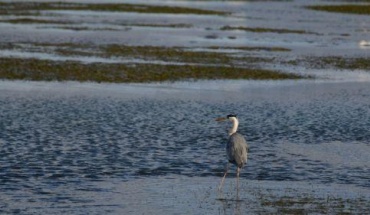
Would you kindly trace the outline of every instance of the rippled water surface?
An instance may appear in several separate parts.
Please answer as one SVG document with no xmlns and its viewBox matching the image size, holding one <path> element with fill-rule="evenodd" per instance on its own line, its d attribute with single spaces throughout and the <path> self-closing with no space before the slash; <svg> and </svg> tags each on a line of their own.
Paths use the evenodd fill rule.
<svg viewBox="0 0 370 215">
<path fill-rule="evenodd" d="M 145 84 L 141 85 L 99 84 L 25 82 L 11 82 L 3 81 L 0 85 L 0 176 L 2 195 L 0 211 L 13 212 L 15 201 L 27 202 L 29 212 L 50 209 L 60 206 L 77 207 L 97 206 L 99 199 L 91 195 L 108 192 L 104 187 L 105 182 L 115 180 L 126 182 L 159 177 L 174 178 L 187 176 L 194 178 L 211 178 L 210 186 L 215 186 L 215 176 L 221 176 L 226 160 L 224 148 L 229 124 L 217 123 L 214 118 L 232 113 L 238 114 L 240 121 L 240 133 L 244 134 L 250 146 L 250 154 L 247 166 L 243 170 L 241 176 L 244 182 L 255 180 L 264 181 L 307 182 L 321 184 L 341 184 L 369 190 L 370 150 L 369 142 L 370 136 L 370 90 L 368 83 L 346 83 L 303 81 L 260 82 L 248 81 L 209 81 L 189 83 Z M 95 211 L 101 211 L 109 208 L 108 206 Z M 115 190 L 112 183 L 110 193 Z M 97 187 L 91 183 L 101 183 Z M 63 214 L 63 210 L 53 209 Z M 118 204 L 116 199 L 111 203 Z"/>
</svg>

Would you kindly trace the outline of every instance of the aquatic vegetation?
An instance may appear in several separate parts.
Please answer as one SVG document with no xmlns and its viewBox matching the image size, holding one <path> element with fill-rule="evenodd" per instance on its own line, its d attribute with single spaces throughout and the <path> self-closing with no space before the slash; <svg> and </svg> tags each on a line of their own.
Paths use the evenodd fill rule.
<svg viewBox="0 0 370 215">
<path fill-rule="evenodd" d="M 362 5 L 364 4 L 358 5 L 354 5 L 350 4 L 348 5 L 323 5 L 307 6 L 306 8 L 314 10 L 330 12 L 343 13 L 357 14 L 366 15 L 370 15 L 370 5 Z M 370 2 L 370 1 L 366 1 L 366 2 Z"/>
<path fill-rule="evenodd" d="M 212 46 L 207 48 L 217 50 L 234 50 L 251 51 L 260 51 L 277 52 L 288 52 L 292 50 L 287 48 L 281 47 L 260 47 L 252 46 L 234 47 L 224 47 L 216 46 Z"/>
<path fill-rule="evenodd" d="M 231 57 L 224 53 L 206 52 L 201 52 L 188 50 L 184 50 L 184 48 L 176 47 L 165 47 L 143 46 L 135 46 L 113 45 L 100 47 L 105 56 L 109 57 L 114 56 L 132 57 L 149 60 L 173 61 L 177 62 L 198 63 L 218 63 L 227 64 L 231 62 Z"/>
<path fill-rule="evenodd" d="M 257 33 L 269 33 L 288 34 L 315 34 L 319 35 L 317 33 L 305 31 L 303 30 L 298 30 L 284 29 L 266 28 L 256 28 L 240 26 L 223 26 L 220 30 L 228 31 L 229 30 L 236 30 L 252 32 Z"/>
<path fill-rule="evenodd" d="M 0 58 L 0 78 L 9 79 L 36 80 L 51 80 L 62 81 L 66 80 L 83 81 L 110 82 L 152 82 L 167 81 L 188 80 L 211 79 L 294 79 L 303 78 L 302 76 L 275 71 L 253 68 L 236 68 L 228 66 L 220 67 L 192 65 L 169 65 L 147 64 L 113 64 L 95 63 L 87 64 L 74 61 L 55 61 L 35 59 Z"/>
<path fill-rule="evenodd" d="M 328 65 L 332 66 L 336 68 L 343 69 L 357 69 L 366 70 L 370 71 L 370 62 L 369 58 L 353 58 L 335 57 L 326 57 L 322 59 L 322 62 L 320 66 L 322 67 L 322 65 Z"/>
<path fill-rule="evenodd" d="M 113 57 L 132 58 L 146 60 L 155 60 L 186 63 L 215 64 L 228 64 L 240 61 L 242 57 L 244 62 L 264 62 L 269 61 L 269 58 L 256 57 L 252 56 L 236 57 L 229 51 L 235 51 L 243 53 L 263 51 L 270 52 L 288 52 L 292 50 L 282 47 L 263 47 L 253 46 L 231 47 L 215 46 L 194 48 L 178 47 L 139 46 L 114 45 L 99 45 L 87 44 L 65 43 L 44 43 L 20 44 L 0 43 L 0 49 L 21 49 L 25 51 L 44 51 L 58 55 L 65 56 L 92 56 L 108 58 Z M 213 50 L 219 50 L 216 52 Z"/>
<path fill-rule="evenodd" d="M 59 55 L 66 56 L 94 56 L 107 58 L 114 57 L 138 59 L 149 61 L 160 61 L 172 63 L 176 62 L 181 63 L 204 64 L 217 64 L 231 65 L 234 63 L 239 61 L 248 62 L 270 62 L 269 58 L 254 57 L 254 56 L 237 57 L 227 52 L 214 52 L 211 50 L 239 50 L 243 52 L 254 51 L 269 51 L 273 52 L 277 51 L 290 51 L 289 49 L 278 47 L 220 47 L 212 46 L 204 49 L 204 51 L 195 51 L 195 50 L 183 47 L 168 47 L 146 46 L 107 45 L 102 45 L 98 46 L 66 43 L 62 44 L 55 44 L 54 52 Z M 35 46 L 40 48 L 45 47 L 53 47 L 53 44 L 37 44 L 36 42 Z"/>
<path fill-rule="evenodd" d="M 370 62 L 368 58 L 349 58 L 337 56 L 329 56 L 327 57 L 307 57 L 307 58 L 288 61 L 287 63 L 291 65 L 303 65 L 309 68 L 324 69 L 332 68 L 339 69 L 345 69 L 354 70 L 356 69 L 370 71 Z"/>
<path fill-rule="evenodd" d="M 70 22 L 60 21 L 49 20 L 41 19 L 24 18 L 20 18 L 18 19 L 0 20 L 0 22 L 5 22 L 15 24 L 70 24 Z"/>
<path fill-rule="evenodd" d="M 59 2 L 16 2 L 14 3 L 10 2 L 6 3 L 0 3 L 0 15 L 31 15 L 29 14 L 37 15 L 40 11 L 51 10 L 74 10 L 78 11 L 83 10 L 98 11 L 121 12 L 153 13 L 183 14 L 189 14 L 212 15 L 227 15 L 227 12 L 220 11 L 206 10 L 193 8 L 172 6 L 159 6 L 155 5 L 133 4 L 116 3 L 96 4 L 71 3 Z"/>
<path fill-rule="evenodd" d="M 56 44 L 42 43 L 36 43 L 32 44 L 12 44 L 12 46 L 3 44 L 4 48 L 11 49 L 19 49 L 32 52 L 45 52 L 62 56 L 82 56 L 89 57 L 94 56 L 108 59 L 112 57 L 126 59 L 139 59 L 144 61 L 140 64 L 128 63 L 124 64 L 116 63 L 92 63 L 88 64 L 77 61 L 56 61 L 36 59 L 1 58 L 0 63 L 1 69 L 0 74 L 0 78 L 13 79 L 40 80 L 56 80 L 60 81 L 65 80 L 109 82 L 140 82 L 163 81 L 172 81 L 188 79 L 196 80 L 199 79 L 289 79 L 306 78 L 302 76 L 257 68 L 258 63 L 271 63 L 273 59 L 257 57 L 258 56 L 234 56 L 228 52 L 197 51 L 182 47 L 129 46 L 121 45 L 100 45 L 65 43 Z M 256 47 L 240 47 L 236 49 L 244 52 L 266 50 L 288 51 L 281 48 Z M 211 50 L 223 48 L 229 49 L 229 47 L 210 47 Z M 165 63 L 154 63 L 154 61 L 160 61 Z"/>
<path fill-rule="evenodd" d="M 144 27 L 150 27 L 167 28 L 190 28 L 194 26 L 191 24 L 182 23 L 172 24 L 146 24 L 134 23 L 132 24 L 122 24 L 122 26 L 133 27 L 133 26 Z"/>
<path fill-rule="evenodd" d="M 311 213 L 327 214 L 329 211 L 333 213 L 344 213 L 346 214 L 351 211 L 362 210 L 366 210 L 364 203 L 369 202 L 362 198 L 351 199 L 335 198 L 336 197 L 319 198 L 315 196 L 297 197 L 284 196 L 279 198 L 266 196 L 260 199 L 262 207 L 268 207 L 273 208 L 280 213 L 285 214 L 305 214 L 308 206 Z"/>
</svg>

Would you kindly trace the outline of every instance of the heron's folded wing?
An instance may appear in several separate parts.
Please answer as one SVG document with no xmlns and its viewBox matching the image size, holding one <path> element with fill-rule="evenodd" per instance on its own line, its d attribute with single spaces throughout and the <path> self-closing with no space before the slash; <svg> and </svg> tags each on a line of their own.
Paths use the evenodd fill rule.
<svg viewBox="0 0 370 215">
<path fill-rule="evenodd" d="M 227 153 L 229 161 L 236 164 L 238 167 L 242 167 L 246 162 L 247 158 L 247 150 L 248 146 L 244 137 L 241 135 L 237 133 L 231 135 L 228 142 L 227 147 Z"/>
</svg>

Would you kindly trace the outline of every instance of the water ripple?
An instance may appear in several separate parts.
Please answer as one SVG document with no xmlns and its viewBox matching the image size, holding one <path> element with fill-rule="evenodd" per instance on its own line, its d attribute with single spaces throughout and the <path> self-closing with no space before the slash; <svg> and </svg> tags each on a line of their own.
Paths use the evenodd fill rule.
<svg viewBox="0 0 370 215">
<path fill-rule="evenodd" d="M 274 94 L 272 90 L 269 97 L 246 93 L 229 101 L 210 101 L 202 99 L 190 99 L 186 96 L 174 98 L 157 98 L 147 97 L 135 99 L 85 94 L 61 94 L 45 93 L 30 95 L 25 93 L 1 94 L 0 99 L 0 166 L 1 183 L 6 190 L 16 190 L 28 187 L 31 182 L 36 183 L 36 187 L 47 184 L 46 189 L 54 184 L 71 182 L 76 183 L 83 180 L 98 181 L 108 177 L 126 179 L 165 175 L 210 176 L 221 175 L 226 161 L 224 149 L 227 128 L 231 125 L 216 123 L 213 118 L 237 111 L 241 120 L 240 132 L 245 134 L 250 146 L 250 154 L 248 164 L 242 173 L 242 177 L 260 180 L 290 180 L 294 181 L 309 180 L 327 183 L 339 183 L 354 184 L 358 186 L 370 187 L 368 175 L 369 167 L 369 145 L 367 141 L 370 137 L 369 127 L 370 109 L 363 97 L 369 97 L 370 92 L 362 87 L 311 94 L 309 90 L 299 96 L 307 99 L 297 99 L 290 89 Z M 47 190 L 34 188 L 32 192 L 47 194 Z"/>
</svg>

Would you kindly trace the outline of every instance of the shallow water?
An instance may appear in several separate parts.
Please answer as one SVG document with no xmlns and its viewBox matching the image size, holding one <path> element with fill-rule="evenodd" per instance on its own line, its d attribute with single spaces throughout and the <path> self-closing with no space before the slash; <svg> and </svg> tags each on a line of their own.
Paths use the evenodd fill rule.
<svg viewBox="0 0 370 215">
<path fill-rule="evenodd" d="M 18 24 L 0 23 L 0 29 L 2 33 L 2 42 L 19 43 L 72 43 L 99 44 L 121 44 L 137 46 L 206 47 L 212 46 L 227 47 L 259 46 L 272 47 L 283 47 L 293 49 L 292 53 L 279 53 L 285 57 L 293 58 L 298 55 L 321 56 L 333 55 L 340 56 L 368 56 L 368 50 L 358 44 L 362 41 L 370 41 L 370 26 L 367 16 L 330 13 L 320 12 L 304 9 L 308 5 L 323 4 L 323 1 L 316 0 L 312 1 L 300 1 L 274 2 L 268 1 L 254 2 L 222 1 L 175 1 L 171 0 L 141 1 L 120 0 L 118 1 L 104 1 L 104 3 L 130 3 L 150 5 L 182 6 L 210 10 L 226 11 L 232 14 L 227 16 L 184 14 L 119 13 L 115 12 L 83 11 L 70 11 L 66 10 L 54 11 L 43 11 L 37 16 L 27 16 L 27 18 L 67 22 L 68 24 L 57 25 L 53 24 Z M 307 32 L 302 34 L 292 33 L 286 34 L 237 31 L 224 31 L 220 29 L 225 26 L 294 30 L 299 30 Z M 16 16 L 2 16 L 1 19 L 6 20 L 16 19 Z M 101 3 L 101 1 L 85 1 L 73 0 L 70 2 L 84 2 Z M 179 25 L 184 27 L 160 27 L 172 24 Z M 85 30 L 72 30 L 79 27 Z M 57 0 L 46 0 L 50 2 Z"/>
<path fill-rule="evenodd" d="M 351 213 L 363 214 L 369 211 L 370 199 L 370 130 L 370 76 L 368 71 L 330 70 L 318 70 L 280 65 L 262 65 L 263 67 L 315 76 L 317 80 L 281 81 L 207 81 L 142 84 L 99 84 L 95 83 L 0 81 L 0 214 L 226 214 L 297 213 L 296 208 L 303 208 L 306 213 L 320 214 Z M 190 6 L 198 8 L 232 11 L 230 16 L 216 16 L 121 13 L 82 11 L 44 11 L 38 18 L 74 22 L 66 25 L 44 24 L 18 24 L 0 23 L 1 43 L 30 44 L 28 49 L 1 49 L 0 56 L 60 60 L 78 60 L 84 62 L 158 63 L 181 64 L 182 62 L 143 61 L 134 58 L 122 59 L 77 56 L 62 56 L 38 49 L 33 49 L 32 43 L 53 43 L 112 44 L 187 47 L 196 51 L 212 46 L 229 47 L 287 47 L 291 52 L 250 51 L 247 56 L 294 59 L 304 56 L 326 56 L 369 57 L 369 50 L 359 46 L 359 41 L 369 41 L 369 16 L 340 14 L 310 11 L 302 8 L 308 1 L 279 2 L 199 1 L 131 1 L 111 0 L 116 2 Z M 238 114 L 240 121 L 239 132 L 245 135 L 250 147 L 248 164 L 241 173 L 240 199 L 235 198 L 234 168 L 227 179 L 222 196 L 215 192 L 226 162 L 225 145 L 229 123 L 216 123 L 214 119 L 232 113 Z M 297 34 L 257 33 L 241 31 L 220 31 L 226 25 L 235 26 L 301 30 L 313 33 Z M 164 24 L 182 24 L 181 28 L 153 26 Z M 64 27 L 82 27 L 88 30 L 62 29 Z M 14 16 L 2 16 L 4 20 L 18 18 Z M 323 1 L 309 1 L 310 5 Z M 299 200 L 295 203 L 290 198 Z"/>
<path fill-rule="evenodd" d="M 240 119 L 240 133 L 244 134 L 250 146 L 250 154 L 248 163 L 241 173 L 242 183 L 269 182 L 307 182 L 324 186 L 343 184 L 345 188 L 354 187 L 369 190 L 370 149 L 369 142 L 370 110 L 369 106 L 370 90 L 367 83 L 353 83 L 314 81 L 211 81 L 153 84 L 111 84 L 36 82 L 14 82 L 2 81 L 0 85 L 0 161 L 1 189 L 4 195 L 0 211 L 9 212 L 21 207 L 26 211 L 63 213 L 60 207 L 77 208 L 76 215 L 87 211 L 99 213 L 112 207 L 128 213 L 139 209 L 135 206 L 126 208 L 117 198 L 122 194 L 115 194 L 114 184 L 136 183 L 160 177 L 158 189 L 151 186 L 148 198 L 160 198 L 159 193 L 165 195 L 161 189 L 173 180 L 186 176 L 191 178 L 183 186 L 190 186 L 198 178 L 213 178 L 208 186 L 204 181 L 202 187 L 213 193 L 218 181 L 214 177 L 221 176 L 226 161 L 225 148 L 229 123 L 222 124 L 215 122 L 214 118 L 236 112 Z M 27 202 L 28 207 L 13 205 L 15 201 Z M 104 205 L 100 201 L 100 194 L 105 195 Z M 178 199 L 186 200 L 190 196 L 185 194 Z M 209 194 L 209 199 L 215 200 L 215 194 Z M 105 191 L 104 185 L 112 187 Z M 162 210 L 160 205 L 155 210 Z M 343 191 L 342 196 L 349 194 Z"/>
</svg>

